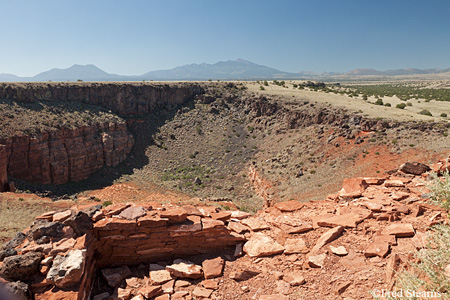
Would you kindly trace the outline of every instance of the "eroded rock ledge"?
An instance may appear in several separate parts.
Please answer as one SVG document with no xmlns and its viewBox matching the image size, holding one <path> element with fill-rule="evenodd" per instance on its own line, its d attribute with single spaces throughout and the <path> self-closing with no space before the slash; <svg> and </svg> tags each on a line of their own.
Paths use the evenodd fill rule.
<svg viewBox="0 0 450 300">
<path fill-rule="evenodd" d="M 180 105 L 193 98 L 195 95 L 204 93 L 201 85 L 196 83 L 146 83 L 142 82 L 116 83 L 83 82 L 77 83 L 0 83 L 0 99 L 9 99 L 21 102 L 48 101 L 77 101 L 102 107 L 108 109 L 117 114 L 122 115 L 133 115 L 150 113 L 159 108 L 169 105 Z"/>
<path fill-rule="evenodd" d="M 72 181 L 79 181 L 87 178 L 94 172 L 105 166 L 116 166 L 126 158 L 134 144 L 133 136 L 128 132 L 125 123 L 116 123 L 114 124 L 103 124 L 96 126 L 86 126 L 74 129 L 64 129 L 42 133 L 36 136 L 17 136 L 0 139 L 0 147 L 5 150 L 0 150 L 0 175 L 6 173 L 16 178 L 43 184 L 60 184 Z M 9 190 L 4 187 L 4 191 Z"/>
</svg>

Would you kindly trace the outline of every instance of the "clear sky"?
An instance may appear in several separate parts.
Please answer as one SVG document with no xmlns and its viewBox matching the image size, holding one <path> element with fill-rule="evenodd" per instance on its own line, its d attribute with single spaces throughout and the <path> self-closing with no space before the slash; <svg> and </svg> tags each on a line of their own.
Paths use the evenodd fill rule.
<svg viewBox="0 0 450 300">
<path fill-rule="evenodd" d="M 154 70 L 169 69 L 180 65 L 205 62 L 210 63 L 241 58 L 289 72 L 310 71 L 335 71 L 342 72 L 358 68 L 371 68 L 382 70 L 401 68 L 450 68 L 450 1 L 446 0 L 307 0 L 279 0 L 275 1 L 261 0 L 100 0 L 0 0 L 0 73 L 10 73 L 22 76 L 31 76 L 52 68 L 67 68 L 74 64 L 93 64 L 109 73 L 128 75 L 138 75 Z"/>
</svg>

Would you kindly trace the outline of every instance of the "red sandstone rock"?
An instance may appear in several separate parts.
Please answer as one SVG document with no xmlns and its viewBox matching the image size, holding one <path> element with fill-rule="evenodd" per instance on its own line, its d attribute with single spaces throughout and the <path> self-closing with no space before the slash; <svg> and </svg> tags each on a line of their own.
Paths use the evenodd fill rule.
<svg viewBox="0 0 450 300">
<path fill-rule="evenodd" d="M 116 203 L 118 204 L 114 204 L 110 205 L 103 209 L 104 215 L 107 216 L 112 216 L 120 214 L 122 211 L 131 206 L 131 204 L 129 203 L 123 204 L 125 203 Z"/>
<path fill-rule="evenodd" d="M 161 286 L 150 286 L 148 285 L 143 287 L 138 290 L 138 293 L 145 297 L 146 299 L 150 299 L 151 298 L 159 295 L 162 294 Z"/>
<path fill-rule="evenodd" d="M 400 180 L 386 180 L 384 184 L 386 188 L 387 187 L 404 187 L 404 183 Z"/>
<path fill-rule="evenodd" d="M 385 257 L 389 251 L 389 243 L 385 241 L 377 240 L 373 242 L 365 249 L 364 254 L 367 257 L 379 256 L 380 257 Z"/>
<path fill-rule="evenodd" d="M 216 257 L 218 258 L 203 261 L 202 265 L 204 276 L 205 279 L 209 279 L 218 277 L 222 275 L 222 272 L 224 267 L 225 261 L 220 257 Z"/>
<path fill-rule="evenodd" d="M 178 277 L 179 278 L 186 278 L 197 279 L 201 277 L 202 275 L 202 267 L 198 266 L 191 262 L 182 260 L 178 259 L 174 261 L 172 265 L 166 266 L 166 270 L 168 270 L 172 276 Z"/>
<path fill-rule="evenodd" d="M 204 298 L 209 298 L 211 295 L 213 291 L 213 290 L 208 289 L 200 287 L 199 288 L 198 286 L 194 289 L 193 294 L 195 297 Z"/>
<path fill-rule="evenodd" d="M 228 226 L 227 227 L 235 232 L 239 234 L 246 231 L 247 231 L 251 230 L 246 226 L 239 222 L 229 222 Z"/>
<path fill-rule="evenodd" d="M 241 220 L 247 218 L 251 216 L 251 214 L 246 212 L 240 211 L 231 211 L 231 218 Z"/>
<path fill-rule="evenodd" d="M 389 226 L 385 228 L 382 232 L 383 234 L 394 235 L 397 237 L 409 237 L 414 236 L 415 233 L 414 228 L 411 224 L 403 223 L 397 223 Z"/>
<path fill-rule="evenodd" d="M 161 218 L 165 218 L 169 219 L 169 222 L 172 223 L 180 223 L 185 221 L 187 216 L 187 211 L 180 207 L 178 208 L 169 208 L 169 209 L 165 211 L 161 211 L 160 216 Z"/>
<path fill-rule="evenodd" d="M 243 249 L 249 256 L 254 257 L 270 256 L 270 255 L 282 253 L 284 251 L 284 247 L 277 243 L 273 239 L 266 235 L 258 232 L 253 235 L 248 242 L 244 245 Z"/>
<path fill-rule="evenodd" d="M 314 268 L 322 268 L 324 264 L 324 262 L 327 256 L 324 252 L 323 254 L 310 256 L 308 258 L 308 262 L 309 266 L 313 267 Z"/>
<path fill-rule="evenodd" d="M 252 217 L 242 220 L 242 224 L 246 225 L 247 226 L 253 231 L 258 231 L 266 229 L 269 229 L 270 227 L 264 220 L 256 217 Z"/>
<path fill-rule="evenodd" d="M 323 246 L 332 241 L 336 239 L 344 231 L 344 227 L 340 226 L 338 226 L 329 230 L 322 235 L 317 241 L 315 245 L 311 251 L 313 253 L 315 253 L 320 250 Z"/>
<path fill-rule="evenodd" d="M 248 269 L 248 268 L 246 269 L 241 269 L 230 273 L 230 278 L 237 281 L 244 281 L 249 279 L 259 274 L 260 272 L 256 270 Z"/>
<path fill-rule="evenodd" d="M 150 280 L 153 285 L 160 285 L 172 280 L 173 279 L 169 271 L 166 270 L 163 266 L 156 264 L 150 264 L 150 269 L 149 276 Z"/>
<path fill-rule="evenodd" d="M 146 215 L 146 211 L 143 207 L 137 206 L 132 206 L 123 210 L 119 215 L 121 218 L 129 220 L 133 220 L 137 219 Z"/>
<path fill-rule="evenodd" d="M 218 282 L 211 280 L 203 280 L 201 283 L 202 286 L 207 289 L 216 290 L 219 286 L 219 282 Z"/>
<path fill-rule="evenodd" d="M 71 216 L 72 212 L 72 210 L 67 210 L 62 212 L 56 213 L 53 216 L 52 222 L 63 222 Z"/>
<path fill-rule="evenodd" d="M 290 238 L 288 239 L 287 239 L 284 245 L 285 251 L 284 249 L 284 254 L 292 254 L 301 253 L 303 254 L 308 253 L 308 249 L 305 242 L 302 238 Z"/>
<path fill-rule="evenodd" d="M 356 212 L 345 213 L 341 215 L 337 215 L 329 214 L 319 216 L 314 218 L 314 221 L 320 226 L 331 227 L 338 226 L 342 226 L 346 228 L 353 228 L 355 227 L 364 220 L 368 218 L 372 215 L 370 211 L 364 214 L 354 211 Z"/>
<path fill-rule="evenodd" d="M 365 190 L 368 186 L 367 182 L 364 179 L 360 178 L 354 178 L 350 179 L 344 179 L 343 186 L 343 187 L 339 193 L 340 196 L 346 198 L 355 198 L 360 197 Z"/>
<path fill-rule="evenodd" d="M 295 273 L 293 272 L 283 277 L 291 286 L 297 286 L 305 284 L 306 282 L 305 278 L 299 273 L 295 272 Z"/>
<path fill-rule="evenodd" d="M 348 252 L 344 246 L 335 247 L 331 246 L 330 245 L 330 249 L 332 253 L 337 255 L 340 256 L 344 256 L 348 254 Z"/>
<path fill-rule="evenodd" d="M 164 294 L 159 296 L 158 296 L 153 299 L 155 300 L 170 300 L 171 298 L 169 294 Z"/>
<path fill-rule="evenodd" d="M 285 295 L 281 294 L 275 294 L 271 295 L 261 295 L 259 299 L 260 300 L 289 300 L 289 297 Z"/>
<path fill-rule="evenodd" d="M 217 213 L 211 213 L 211 218 L 214 219 L 222 221 L 226 221 L 230 219 L 231 215 L 231 213 L 227 211 L 221 211 Z"/>
<path fill-rule="evenodd" d="M 7 181 L 8 183 L 7 176 L 7 165 L 8 167 L 7 157 L 6 146 L 1 144 L 0 145 L 0 192 L 4 192 L 7 191 Z"/>
<path fill-rule="evenodd" d="M 279 203 L 277 203 L 273 206 L 278 209 L 282 212 L 291 212 L 299 210 L 304 206 L 304 204 L 300 202 L 294 200 L 290 200 L 292 201 L 288 201 Z"/>
</svg>

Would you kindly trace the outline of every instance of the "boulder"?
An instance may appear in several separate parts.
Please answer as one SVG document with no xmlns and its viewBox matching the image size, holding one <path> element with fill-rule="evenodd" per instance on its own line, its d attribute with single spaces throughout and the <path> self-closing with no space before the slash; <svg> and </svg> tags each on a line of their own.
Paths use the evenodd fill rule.
<svg viewBox="0 0 450 300">
<path fill-rule="evenodd" d="M 93 226 L 93 222 L 91 218 L 85 212 L 81 211 L 78 212 L 73 214 L 67 219 L 62 223 L 64 224 L 71 227 L 78 236 L 81 236 L 92 230 Z"/>
<path fill-rule="evenodd" d="M 271 238 L 263 233 L 258 232 L 253 235 L 248 242 L 245 243 L 243 249 L 249 256 L 254 257 L 268 256 L 281 253 L 284 251 L 284 247 L 276 242 Z"/>
<path fill-rule="evenodd" d="M 225 262 L 224 261 L 221 257 L 217 257 L 217 258 L 203 261 L 202 266 L 205 280 L 206 279 L 221 277 Z"/>
<path fill-rule="evenodd" d="M 53 237 L 55 238 L 63 236 L 64 232 L 63 230 L 64 226 L 64 224 L 60 222 L 50 222 L 41 220 L 37 220 L 31 227 L 29 232 L 28 233 L 28 238 L 32 240 L 37 240 L 44 236 Z"/>
<path fill-rule="evenodd" d="M 26 239 L 27 235 L 21 232 L 18 232 L 13 238 L 2 246 L 2 248 L 3 250 L 16 248 L 17 247 L 22 244 L 25 239 Z"/>
<path fill-rule="evenodd" d="M 399 171 L 409 174 L 418 175 L 420 175 L 432 169 L 429 166 L 422 163 L 416 162 L 407 162 L 400 166 Z"/>
<path fill-rule="evenodd" d="M 43 258 L 43 254 L 39 252 L 29 252 L 22 255 L 16 255 L 10 256 L 5 258 L 0 268 L 0 274 L 5 278 L 13 280 L 20 280 L 29 279 L 39 271 L 39 265 Z"/>
<path fill-rule="evenodd" d="M 14 249 L 6 249 L 4 250 L 0 250 L 0 262 L 4 260 L 5 258 L 10 256 L 17 255 L 17 251 Z"/>
<path fill-rule="evenodd" d="M 4 289 L 5 293 L 10 296 L 15 300 L 29 300 L 33 299 L 31 291 L 29 287 L 26 283 L 19 281 L 15 282 L 10 282 L 6 284 L 5 283 Z"/>
<path fill-rule="evenodd" d="M 47 280 L 54 282 L 56 286 L 63 289 L 76 285 L 81 279 L 84 271 L 86 260 L 86 255 L 87 249 L 81 250 L 73 250 L 69 251 L 67 255 L 63 257 L 64 256 L 59 255 L 54 259 L 53 264 L 49 271 L 47 275 Z"/>
<path fill-rule="evenodd" d="M 368 183 L 362 178 L 352 178 L 350 179 L 344 179 L 343 186 L 341 190 L 339 192 L 339 196 L 346 198 L 356 198 L 362 196 L 362 194 L 368 186 Z"/>
</svg>

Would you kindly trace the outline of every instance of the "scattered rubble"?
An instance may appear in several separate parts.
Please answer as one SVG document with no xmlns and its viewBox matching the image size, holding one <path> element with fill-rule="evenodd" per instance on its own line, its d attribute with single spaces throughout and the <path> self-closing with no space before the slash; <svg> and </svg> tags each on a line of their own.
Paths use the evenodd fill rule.
<svg viewBox="0 0 450 300">
<path fill-rule="evenodd" d="M 339 297 L 350 299 L 371 299 L 370 290 L 392 287 L 396 279 L 396 270 L 406 266 L 410 258 L 409 252 L 424 247 L 430 225 L 449 222 L 441 208 L 431 204 L 422 196 L 429 192 L 424 184 L 428 175 L 423 166 L 413 163 L 383 178 L 360 178 L 345 181 L 343 189 L 338 194 L 329 196 L 328 200 L 300 203 L 291 201 L 279 203 L 258 212 L 253 216 L 242 212 L 218 210 L 214 207 L 179 206 L 155 203 L 135 204 L 118 204 L 103 208 L 76 208 L 63 212 L 52 212 L 38 217 L 35 224 L 3 246 L 0 273 L 10 293 L 18 295 L 20 299 L 31 299 L 30 290 L 35 299 L 86 299 L 90 293 L 92 299 L 153 299 L 157 300 L 196 299 L 315 299 L 335 299 Z"/>
</svg>

